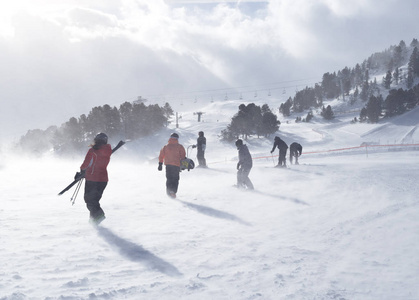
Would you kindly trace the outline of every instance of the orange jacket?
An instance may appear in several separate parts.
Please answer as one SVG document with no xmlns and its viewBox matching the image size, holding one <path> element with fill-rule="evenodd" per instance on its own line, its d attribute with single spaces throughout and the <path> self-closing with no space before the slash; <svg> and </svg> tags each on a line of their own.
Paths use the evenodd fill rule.
<svg viewBox="0 0 419 300">
<path fill-rule="evenodd" d="M 186 157 L 186 152 L 184 147 L 180 144 L 179 144 L 177 139 L 175 138 L 170 138 L 167 145 L 166 145 L 161 149 L 159 157 L 159 162 L 162 163 L 164 162 L 165 165 L 172 165 L 180 167 L 180 161 Z"/>
</svg>

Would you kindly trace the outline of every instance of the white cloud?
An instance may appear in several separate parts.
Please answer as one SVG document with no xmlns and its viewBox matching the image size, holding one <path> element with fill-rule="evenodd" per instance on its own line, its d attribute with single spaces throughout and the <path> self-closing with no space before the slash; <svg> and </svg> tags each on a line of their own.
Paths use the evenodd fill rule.
<svg viewBox="0 0 419 300">
<path fill-rule="evenodd" d="M 92 106 L 105 104 L 117 105 L 126 100 L 133 100 L 140 95 L 171 94 L 236 86 L 257 85 L 313 77 L 321 78 L 322 73 L 353 66 L 374 52 L 383 50 L 403 39 L 408 43 L 418 37 L 417 22 L 412 12 L 419 10 L 419 2 L 412 0 L 397 2 L 393 0 L 369 1 L 320 0 L 232 1 L 192 1 L 184 6 L 184 1 L 108 0 L 104 1 L 70 0 L 44 0 L 36 5 L 29 1 L 26 6 L 0 6 L 0 16 L 5 16 L 0 24 L 0 102 L 3 112 L 13 110 L 26 121 L 11 127 L 21 134 L 22 130 L 57 125 L 66 121 L 69 117 L 87 113 Z M 0 127 L 5 127 L 6 116 L 0 119 Z"/>
</svg>

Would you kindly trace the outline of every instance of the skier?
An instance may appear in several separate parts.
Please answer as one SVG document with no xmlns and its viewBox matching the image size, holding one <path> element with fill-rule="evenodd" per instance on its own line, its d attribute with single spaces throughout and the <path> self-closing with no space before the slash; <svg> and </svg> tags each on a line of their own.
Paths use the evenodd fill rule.
<svg viewBox="0 0 419 300">
<path fill-rule="evenodd" d="M 302 148 L 301 144 L 297 143 L 298 142 L 293 142 L 290 146 L 290 164 L 294 163 L 293 162 L 293 157 L 295 157 L 295 164 L 298 165 L 298 157 L 301 156 L 302 152 Z"/>
<path fill-rule="evenodd" d="M 282 139 L 277 136 L 274 139 L 274 144 L 272 150 L 269 152 L 273 153 L 274 152 L 276 147 L 278 147 L 279 151 L 279 155 L 277 168 L 278 167 L 286 167 L 286 154 L 288 147 L 288 146 Z"/>
<path fill-rule="evenodd" d="M 252 166 L 252 157 L 249 151 L 247 146 L 243 144 L 243 140 L 239 139 L 235 142 L 235 144 L 237 148 L 239 157 L 239 161 L 237 164 L 237 187 L 239 188 L 243 188 L 248 187 L 246 188 L 252 190 L 255 188 L 254 187 L 251 181 L 248 176 L 251 170 Z"/>
<path fill-rule="evenodd" d="M 180 176 L 180 168 L 181 160 L 186 158 L 186 152 L 184 147 L 178 142 L 179 136 L 177 133 L 172 133 L 168 141 L 168 144 L 163 147 L 160 152 L 159 157 L 159 161 L 158 170 L 162 171 L 163 161 L 166 167 L 166 192 L 168 196 L 175 199 L 178 188 Z"/>
<path fill-rule="evenodd" d="M 87 207 L 90 213 L 90 222 L 97 225 L 105 219 L 105 215 L 103 210 L 100 205 L 100 200 L 108 182 L 107 166 L 110 161 L 110 157 L 112 153 L 111 147 L 108 143 L 108 136 L 104 133 L 98 133 L 94 139 L 94 143 L 90 147 L 80 168 L 81 171 L 76 173 L 75 180 L 81 178 L 85 177 L 86 180 L 85 185 L 84 199 Z"/>
<path fill-rule="evenodd" d="M 193 146 L 195 147 L 193 148 L 197 147 L 197 151 L 198 167 L 207 167 L 206 164 L 205 154 L 206 146 L 206 137 L 204 137 L 204 133 L 205 132 L 201 131 L 198 133 L 199 137 L 197 139 L 197 144 Z"/>
</svg>

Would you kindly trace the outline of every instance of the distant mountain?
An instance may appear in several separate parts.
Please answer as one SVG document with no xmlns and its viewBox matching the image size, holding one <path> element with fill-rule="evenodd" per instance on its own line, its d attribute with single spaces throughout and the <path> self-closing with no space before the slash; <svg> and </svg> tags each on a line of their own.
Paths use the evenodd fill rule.
<svg viewBox="0 0 419 300">
<path fill-rule="evenodd" d="M 284 116 L 289 116 L 294 113 L 301 113 L 305 111 L 321 108 L 327 103 L 336 99 L 346 102 L 355 107 L 361 107 L 359 117 L 353 121 L 370 122 L 377 122 L 380 118 L 398 115 L 410 110 L 419 104 L 419 57 L 418 50 L 419 42 L 414 38 L 408 47 L 404 41 L 381 52 L 373 54 L 367 59 L 351 68 L 346 67 L 339 71 L 324 73 L 322 81 L 313 87 L 308 87 L 296 93 L 294 97 L 290 97 L 285 103 L 281 104 L 280 111 Z M 320 111 L 325 116 L 325 107 Z"/>
<path fill-rule="evenodd" d="M 408 46 L 403 40 L 397 45 L 373 55 L 351 68 L 345 67 L 338 71 L 325 73 L 319 83 L 296 92 L 294 96 L 285 101 L 277 99 L 267 99 L 255 98 L 255 109 L 263 110 L 263 106 L 269 102 L 265 107 L 270 124 L 269 134 L 273 132 L 278 124 L 276 106 L 279 105 L 279 111 L 288 123 L 290 118 L 294 117 L 296 122 L 308 122 L 314 118 L 322 117 L 326 120 L 332 120 L 348 113 L 354 115 L 351 123 L 375 123 L 414 110 L 419 103 L 419 67 L 418 40 L 414 38 Z M 56 153 L 69 153 L 84 151 L 86 144 L 90 143 L 94 134 L 102 131 L 107 132 L 111 140 L 116 140 L 121 138 L 142 139 L 161 131 L 171 123 L 178 122 L 182 115 L 175 117 L 169 103 L 162 107 L 155 105 L 146 106 L 143 102 L 125 103 L 118 108 L 107 105 L 93 108 L 89 114 L 71 118 L 60 126 L 52 126 L 45 130 L 31 130 L 19 140 L 16 148 L 33 153 L 41 154 L 51 150 Z M 206 110 L 200 110 L 203 121 L 210 116 L 215 120 L 226 119 L 232 121 L 240 112 L 239 106 L 244 102 L 240 99 L 231 100 L 225 99 L 221 107 L 228 103 L 232 115 L 226 116 L 213 100 Z M 224 129 L 234 127 L 236 131 L 230 133 L 231 140 L 240 135 L 267 135 L 265 131 L 260 131 L 260 122 L 253 122 L 256 128 L 246 128 L 246 133 L 239 127 L 224 122 Z M 209 111 L 211 106 L 218 111 Z M 249 107 L 250 102 L 248 101 L 244 107 Z M 266 113 L 261 111 L 261 118 Z"/>
</svg>

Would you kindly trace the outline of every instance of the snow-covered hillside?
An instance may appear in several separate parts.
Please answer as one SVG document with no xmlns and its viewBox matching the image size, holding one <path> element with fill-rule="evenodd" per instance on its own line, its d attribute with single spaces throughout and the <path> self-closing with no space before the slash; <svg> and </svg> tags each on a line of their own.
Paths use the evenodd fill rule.
<svg viewBox="0 0 419 300">
<path fill-rule="evenodd" d="M 60 197 L 56 194 L 69 183 L 84 157 L 62 160 L 48 156 L 31 160 L 8 155 L 0 164 L 2 203 L 0 210 L 0 300 L 49 299 L 320 299 L 419 299 L 419 262 L 417 255 L 419 248 L 418 152 L 414 146 L 384 146 L 396 143 L 418 144 L 418 109 L 384 124 L 350 124 L 355 113 L 342 114 L 330 123 L 316 117 L 309 123 L 294 123 L 294 118 L 284 119 L 277 134 L 289 144 L 296 140 L 304 146 L 299 166 L 292 165 L 287 169 L 274 168 L 277 158 L 269 153 L 274 139 L 251 138 L 247 143 L 255 161 L 250 177 L 255 186 L 255 192 L 235 189 L 237 152 L 232 144 L 220 142 L 218 136 L 237 109 L 239 101 L 212 102 L 204 108 L 203 121 L 198 123 L 193 112 L 183 112 L 178 129 L 169 128 L 158 135 L 139 142 L 132 142 L 114 154 L 109 167 L 110 182 L 101 201 L 107 217 L 100 227 L 94 228 L 88 222 L 88 213 L 80 193 L 74 206 L 69 202 L 73 189 Z M 177 200 L 166 197 L 164 172 L 157 172 L 156 156 L 174 129 L 180 134 L 180 142 L 186 147 L 195 143 L 198 131 L 203 130 L 207 138 L 208 148 L 206 156 L 209 168 L 182 172 Z M 358 148 L 362 143 L 379 144 L 380 147 Z M 269 104 L 273 110 L 279 106 L 273 98 Z M 190 157 L 194 158 L 196 151 L 189 148 Z"/>
</svg>

